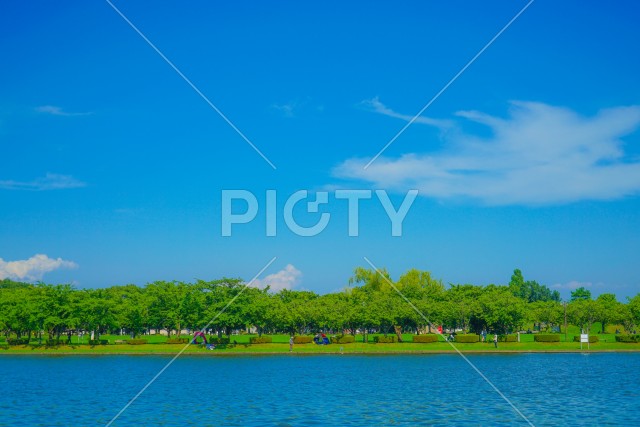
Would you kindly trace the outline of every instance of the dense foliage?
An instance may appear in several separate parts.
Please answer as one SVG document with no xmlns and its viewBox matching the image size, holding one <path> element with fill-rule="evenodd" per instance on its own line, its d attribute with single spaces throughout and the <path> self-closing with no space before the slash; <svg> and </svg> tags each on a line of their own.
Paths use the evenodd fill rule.
<svg viewBox="0 0 640 427">
<path fill-rule="evenodd" d="M 533 281 L 525 281 L 520 270 L 515 270 L 508 286 L 445 285 L 425 271 L 410 270 L 394 282 L 385 270 L 378 272 L 358 267 L 344 291 L 321 295 L 308 291 L 283 290 L 277 293 L 246 286 L 242 280 L 225 278 L 212 281 L 198 281 L 194 283 L 157 281 L 142 287 L 131 285 L 117 286 L 101 289 L 77 289 L 70 285 L 31 284 L 0 280 L 0 332 L 14 340 L 37 336 L 51 342 L 68 339 L 80 331 L 91 333 L 96 341 L 101 334 L 124 332 L 134 338 L 152 330 L 167 330 L 170 336 L 182 330 L 205 330 L 219 337 L 252 328 L 260 334 L 269 333 L 312 334 L 321 331 L 347 335 L 377 333 L 389 334 L 398 341 L 402 341 L 402 332 L 421 334 L 434 331 L 435 326 L 478 334 L 484 329 L 492 333 L 505 334 L 528 328 L 532 324 L 548 331 L 564 322 L 565 310 L 557 292 Z M 566 308 L 567 321 L 588 332 L 596 321 L 604 325 L 623 325 L 624 332 L 631 334 L 640 322 L 640 294 L 625 304 L 617 301 L 614 294 L 603 294 L 594 300 L 586 290 L 575 290 Z"/>
<path fill-rule="evenodd" d="M 459 334 L 455 336 L 455 341 L 459 343 L 472 343 L 479 342 L 480 340 L 480 336 L 476 334 Z"/>
<path fill-rule="evenodd" d="M 431 343 L 438 342 L 438 335 L 428 334 L 426 335 L 417 335 L 413 336 L 413 342 L 416 343 Z"/>
<path fill-rule="evenodd" d="M 555 343 L 560 342 L 560 335 L 558 334 L 539 334 L 534 336 L 534 341 L 537 342 L 553 342 Z"/>
</svg>

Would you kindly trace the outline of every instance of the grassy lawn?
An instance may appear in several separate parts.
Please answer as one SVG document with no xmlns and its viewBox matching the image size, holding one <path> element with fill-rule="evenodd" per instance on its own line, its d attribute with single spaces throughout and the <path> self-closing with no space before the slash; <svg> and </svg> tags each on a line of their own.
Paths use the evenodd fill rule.
<svg viewBox="0 0 640 427">
<path fill-rule="evenodd" d="M 88 354 L 174 354 L 183 349 L 184 344 L 165 344 L 166 336 L 144 336 L 151 343 L 142 345 L 114 344 L 96 346 L 78 345 L 65 346 L 49 347 L 35 345 L 3 347 L 0 354 L 61 354 L 65 353 Z M 369 336 L 369 343 L 363 343 L 361 334 L 355 343 L 347 344 L 316 345 L 312 343 L 294 345 L 294 353 L 304 354 L 327 353 L 410 353 L 433 352 L 450 352 L 455 351 L 450 344 L 442 341 L 435 343 L 411 343 L 411 334 L 403 338 L 408 342 L 397 343 L 373 344 L 373 335 Z M 533 334 L 522 334 L 520 343 L 499 343 L 497 350 L 492 343 L 455 343 L 455 347 L 462 352 L 535 352 L 558 351 L 580 351 L 580 343 L 571 341 L 574 334 L 568 335 L 569 342 L 551 343 L 533 342 Z M 272 335 L 273 343 L 249 345 L 249 335 L 231 336 L 231 343 L 236 339 L 237 345 L 219 346 L 214 350 L 207 350 L 201 345 L 190 345 L 184 352 L 191 354 L 232 354 L 289 353 L 288 335 Z M 599 335 L 601 342 L 589 344 L 591 351 L 640 351 L 640 343 L 616 343 L 613 334 Z M 101 339 L 109 339 L 110 343 L 129 337 L 113 336 L 102 336 Z M 587 347 L 584 343 L 582 348 L 586 351 Z M 563 334 L 560 340 L 564 340 Z"/>
<path fill-rule="evenodd" d="M 129 340 L 129 335 L 101 335 L 100 340 L 108 340 L 108 345 L 89 346 L 89 336 L 85 335 L 79 344 L 78 336 L 72 336 L 71 346 L 64 345 L 53 347 L 38 345 L 38 339 L 32 339 L 29 346 L 7 346 L 5 337 L 0 337 L 0 354 L 61 354 L 65 353 L 84 354 L 174 354 L 182 350 L 185 344 L 166 344 L 167 337 L 163 335 L 146 335 L 139 337 L 147 340 L 148 344 L 134 345 L 119 342 Z M 404 343 L 388 343 L 374 344 L 374 337 L 382 334 L 368 334 L 368 342 L 364 344 L 362 335 L 358 333 L 355 337 L 355 343 L 346 344 L 316 345 L 312 343 L 293 345 L 295 353 L 406 353 L 437 352 L 451 352 L 455 351 L 450 344 L 444 342 L 444 337 L 440 335 L 438 343 L 412 343 L 413 334 L 403 334 Z M 520 334 L 520 342 L 499 343 L 496 350 L 492 342 L 482 343 L 455 343 L 455 347 L 462 352 L 535 352 L 558 351 L 580 351 L 580 342 L 573 342 L 574 336 L 579 336 L 580 328 L 569 325 L 566 343 L 564 331 L 560 335 L 560 343 L 550 343 L 534 342 L 534 334 Z M 208 350 L 200 345 L 191 345 L 186 348 L 185 353 L 196 354 L 238 354 L 289 353 L 289 334 L 270 335 L 273 342 L 269 344 L 258 344 L 250 345 L 250 338 L 258 335 L 243 335 L 231 335 L 229 346 L 218 346 L 213 350 Z M 607 334 L 596 333 L 602 329 L 600 323 L 593 324 L 591 335 L 597 335 L 600 342 L 590 344 L 590 351 L 640 351 L 640 343 L 615 343 L 615 329 L 622 329 L 616 325 L 607 326 Z M 191 339 L 190 335 L 181 335 L 182 338 Z M 583 344 L 585 351 L 587 346 Z"/>
</svg>

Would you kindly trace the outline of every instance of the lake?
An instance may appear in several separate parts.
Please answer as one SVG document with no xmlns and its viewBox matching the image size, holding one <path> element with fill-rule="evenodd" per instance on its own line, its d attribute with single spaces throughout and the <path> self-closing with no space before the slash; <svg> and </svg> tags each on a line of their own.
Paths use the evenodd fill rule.
<svg viewBox="0 0 640 427">
<path fill-rule="evenodd" d="M 437 425 L 529 425 L 458 355 L 322 355 L 314 356 L 279 355 L 275 356 L 181 356 L 123 414 L 113 426 L 155 425 L 166 426 L 198 425 L 233 426 L 350 426 L 373 425 L 398 426 Z M 469 355 L 469 359 L 536 426 L 567 425 L 640 425 L 640 353 L 607 354 L 547 354 Z M 15 356 L 1 355 L 0 360 L 0 426 L 30 426 L 105 425 L 171 358 L 163 356 Z"/>
</svg>

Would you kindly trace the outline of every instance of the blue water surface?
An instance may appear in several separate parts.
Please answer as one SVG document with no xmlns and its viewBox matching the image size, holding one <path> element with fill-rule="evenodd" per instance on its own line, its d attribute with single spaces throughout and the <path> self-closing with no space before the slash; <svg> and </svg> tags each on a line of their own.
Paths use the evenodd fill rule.
<svg viewBox="0 0 640 427">
<path fill-rule="evenodd" d="M 388 426 L 455 425 L 463 426 L 530 425 L 508 402 L 506 398 L 535 426 L 567 425 L 640 425 L 640 354 L 552 354 L 468 355 L 469 360 L 502 393 L 503 397 L 459 355 L 374 355 L 181 356 L 114 422 L 113 426 L 155 425 L 162 426 L 350 426 L 379 425 Z M 163 356 L 0 356 L 0 426 L 90 426 L 107 424 L 172 358 Z"/>
</svg>

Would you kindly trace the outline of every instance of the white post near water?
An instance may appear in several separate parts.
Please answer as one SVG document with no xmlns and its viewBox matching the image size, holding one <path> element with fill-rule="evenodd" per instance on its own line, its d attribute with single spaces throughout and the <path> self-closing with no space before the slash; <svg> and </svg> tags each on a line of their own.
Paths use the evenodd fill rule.
<svg viewBox="0 0 640 427">
<path fill-rule="evenodd" d="M 589 335 L 584 333 L 580 335 L 580 347 L 582 351 L 582 343 L 587 343 L 588 349 L 590 349 L 589 342 Z"/>
</svg>

